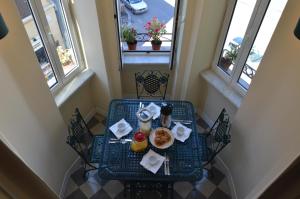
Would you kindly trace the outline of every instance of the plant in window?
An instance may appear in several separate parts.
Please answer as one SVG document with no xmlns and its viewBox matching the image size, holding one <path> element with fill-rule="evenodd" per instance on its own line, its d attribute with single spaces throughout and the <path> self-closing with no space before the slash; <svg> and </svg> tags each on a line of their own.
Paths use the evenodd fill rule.
<svg viewBox="0 0 300 199">
<path fill-rule="evenodd" d="M 233 63 L 236 59 L 238 54 L 238 51 L 240 47 L 239 45 L 235 46 L 233 45 L 229 45 L 230 49 L 228 50 L 229 49 L 224 49 L 223 51 L 223 55 L 220 60 L 220 65 L 224 70 L 228 70 L 228 69 Z"/>
<path fill-rule="evenodd" d="M 162 41 L 160 39 L 163 34 L 166 34 L 166 28 L 165 24 L 161 23 L 158 19 L 157 17 L 152 17 L 154 18 L 150 21 L 146 23 L 145 28 L 148 32 L 148 34 L 152 40 L 151 39 L 152 49 L 155 50 L 160 50 L 160 45 L 161 47 Z"/>
<path fill-rule="evenodd" d="M 70 49 L 65 49 L 61 46 L 58 46 L 57 48 L 57 52 L 61 63 L 62 63 L 63 66 L 67 66 L 71 64 L 73 64 L 72 54 Z"/>
<path fill-rule="evenodd" d="M 122 35 L 123 41 L 124 39 L 127 43 L 129 51 L 130 50 L 136 50 L 137 41 L 136 38 L 137 32 L 135 28 L 127 26 L 124 26 L 122 29 Z"/>
</svg>

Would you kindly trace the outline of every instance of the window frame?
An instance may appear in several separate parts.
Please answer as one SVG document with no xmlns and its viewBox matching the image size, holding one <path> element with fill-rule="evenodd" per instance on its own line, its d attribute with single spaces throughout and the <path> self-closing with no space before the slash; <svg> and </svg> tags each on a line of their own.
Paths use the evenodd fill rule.
<svg viewBox="0 0 300 199">
<path fill-rule="evenodd" d="M 76 60 L 78 65 L 67 74 L 65 76 L 64 72 L 63 67 L 60 61 L 57 53 L 56 48 L 55 42 L 52 35 L 49 24 L 48 24 L 45 11 L 41 1 L 33 0 L 28 0 L 29 5 L 31 10 L 33 19 L 36 25 L 45 49 L 47 52 L 50 63 L 57 81 L 57 83 L 49 89 L 54 96 L 67 84 L 76 76 L 83 70 L 86 68 L 86 63 L 82 52 L 82 48 L 78 39 L 79 37 L 78 29 L 75 26 L 74 22 L 74 18 L 71 10 L 65 8 L 69 8 L 70 0 L 59 0 L 61 5 L 64 19 L 66 23 L 66 27 L 70 36 L 71 43 L 72 47 L 75 52 Z"/>
<path fill-rule="evenodd" d="M 135 50 L 137 51 L 122 50 L 121 32 L 120 28 L 121 26 L 119 18 L 120 9 L 119 0 L 114 0 L 114 9 L 115 11 L 114 15 L 116 31 L 117 40 L 118 44 L 119 58 L 119 63 L 120 65 L 119 70 L 121 71 L 127 63 L 124 63 L 124 56 L 129 55 L 139 56 L 152 55 L 164 56 L 164 55 L 169 57 L 169 61 L 168 66 L 171 71 L 176 64 L 176 55 L 178 46 L 178 42 L 177 40 L 179 35 L 180 24 L 179 20 L 181 12 L 181 0 L 175 0 L 174 13 L 173 17 L 174 17 L 172 30 L 172 34 L 170 50 L 161 50 L 157 51 L 151 50 Z"/>
<path fill-rule="evenodd" d="M 229 75 L 223 70 L 218 66 L 219 61 L 227 36 L 235 9 L 238 0 L 229 0 L 228 6 L 226 10 L 225 17 L 221 31 L 215 53 L 213 61 L 213 70 L 232 88 L 236 91 L 243 96 L 246 95 L 248 90 L 239 84 L 239 79 L 245 65 L 250 52 L 252 48 L 259 30 L 269 6 L 271 0 L 257 0 L 250 19 L 242 42 L 236 60 L 233 70 L 231 75 Z"/>
</svg>

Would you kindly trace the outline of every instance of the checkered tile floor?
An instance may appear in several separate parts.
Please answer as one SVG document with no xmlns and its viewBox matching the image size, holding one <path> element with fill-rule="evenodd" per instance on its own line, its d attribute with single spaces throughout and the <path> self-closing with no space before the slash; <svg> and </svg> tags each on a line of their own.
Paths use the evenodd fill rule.
<svg viewBox="0 0 300 199">
<path fill-rule="evenodd" d="M 104 182 L 97 176 L 97 171 L 91 171 L 87 179 L 83 177 L 84 168 L 80 168 L 72 174 L 69 180 L 66 191 L 65 195 L 67 199 L 120 199 L 124 198 L 124 188 L 123 184 L 119 181 L 115 180 Z M 227 182 L 226 176 L 218 169 L 218 165 L 213 166 L 213 177 L 208 176 L 206 171 L 204 171 L 204 176 L 202 180 L 197 182 L 194 185 L 188 182 L 176 182 L 174 185 L 174 199 L 230 199 L 229 188 Z M 94 134 L 100 134 L 98 132 L 103 132 L 105 128 L 105 124 L 106 122 L 104 117 L 100 115 L 96 114 L 89 123 L 88 125 Z M 204 120 L 198 117 L 197 120 L 199 130 L 201 131 L 205 130 L 209 127 Z M 147 198 L 158 198 L 151 194 L 147 194 Z"/>
</svg>

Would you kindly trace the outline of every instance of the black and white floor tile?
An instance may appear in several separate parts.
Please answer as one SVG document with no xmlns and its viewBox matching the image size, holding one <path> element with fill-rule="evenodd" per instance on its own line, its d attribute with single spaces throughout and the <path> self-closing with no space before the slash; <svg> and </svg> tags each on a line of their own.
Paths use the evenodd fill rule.
<svg viewBox="0 0 300 199">
<path fill-rule="evenodd" d="M 83 178 L 83 168 L 80 168 L 72 174 L 70 178 L 64 195 L 66 199 L 120 199 L 124 198 L 124 185 L 119 181 L 115 180 L 104 182 L 97 177 L 97 171 L 91 171 L 88 176 L 88 178 Z M 213 167 L 213 171 L 214 177 L 208 176 L 206 171 L 204 171 L 204 176 L 202 180 L 192 184 L 189 182 L 176 182 L 174 185 L 174 193 L 173 195 L 174 199 L 231 199 L 230 194 L 226 176 L 218 169 L 218 165 Z M 100 115 L 96 114 L 90 121 L 88 124 L 89 127 L 94 134 L 101 134 L 105 129 L 106 118 Z M 200 133 L 208 129 L 209 127 L 205 121 L 197 116 L 197 122 Z"/>
</svg>

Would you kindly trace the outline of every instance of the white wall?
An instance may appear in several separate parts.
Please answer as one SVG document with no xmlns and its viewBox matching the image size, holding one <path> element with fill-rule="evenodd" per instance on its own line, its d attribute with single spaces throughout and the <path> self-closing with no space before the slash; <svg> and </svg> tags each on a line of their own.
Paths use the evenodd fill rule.
<svg viewBox="0 0 300 199">
<path fill-rule="evenodd" d="M 66 102 L 59 107 L 59 109 L 61 113 L 66 124 L 69 123 L 71 117 L 74 112 L 75 108 L 79 108 L 80 112 L 85 119 L 92 119 L 90 118 L 95 111 L 96 109 L 95 110 L 96 105 L 94 104 L 93 97 L 94 93 L 92 87 L 93 82 L 92 81 L 88 81 L 77 90 L 73 95 L 68 98 Z"/>
<path fill-rule="evenodd" d="M 193 24 L 192 27 L 191 39 L 189 43 L 189 47 L 187 51 L 187 57 L 186 62 L 181 65 L 184 69 L 184 78 L 182 84 L 181 94 L 181 98 L 191 101 L 194 105 L 196 110 L 200 107 L 203 102 L 199 99 L 206 96 L 201 89 L 204 82 L 200 78 L 200 72 L 206 69 L 211 67 L 215 49 L 218 39 L 220 28 L 222 24 L 225 12 L 227 0 L 201 0 L 195 2 L 195 10 L 194 15 L 191 22 Z"/>
<path fill-rule="evenodd" d="M 66 126 L 50 92 L 32 48 L 19 15 L 16 7 L 13 1 L 0 1 L 0 12 L 3 16 L 9 28 L 9 33 L 4 39 L 0 40 L 0 91 L 1 95 L 0 106 L 0 126 L 1 138 L 5 137 L 6 143 L 9 142 L 28 167 L 45 182 L 55 193 L 59 193 L 65 172 L 75 158 L 75 154 L 65 143 L 67 132 Z"/>
<path fill-rule="evenodd" d="M 113 0 L 101 0 L 103 1 L 96 0 L 96 6 L 98 18 L 100 33 L 101 31 L 101 36 L 103 48 L 104 57 L 107 70 L 108 77 L 111 93 L 111 98 L 122 98 L 122 89 L 121 74 L 119 70 L 120 63 L 119 58 L 118 46 L 117 31 L 114 18 L 115 9 Z"/>
<path fill-rule="evenodd" d="M 201 96 L 199 102 L 201 104 L 199 109 L 198 112 L 209 125 L 212 126 L 214 122 L 217 118 L 223 108 L 227 109 L 226 110 L 229 114 L 230 118 L 234 118 L 235 115 L 238 108 L 230 102 L 227 98 L 211 85 L 206 82 L 205 80 L 201 79 L 201 86 L 199 90 L 201 91 Z"/>
<path fill-rule="evenodd" d="M 187 83 L 183 81 L 184 75 L 187 71 L 187 61 L 190 54 L 189 52 L 193 52 L 194 48 L 195 41 L 197 40 L 196 36 L 198 32 L 198 26 L 194 27 L 193 20 L 195 16 L 195 10 L 200 9 L 195 4 L 201 5 L 202 0 L 198 1 L 181 1 L 181 6 L 179 18 L 179 31 L 177 55 L 176 60 L 177 63 L 173 70 L 174 70 L 174 73 L 172 89 L 172 98 L 178 100 L 182 98 L 182 93 L 183 86 Z M 190 35 L 193 34 L 193 36 Z"/>
<path fill-rule="evenodd" d="M 266 187 L 285 170 L 288 166 L 300 153 L 300 138 L 299 127 L 300 119 L 299 115 L 300 111 L 300 94 L 299 90 L 300 80 L 299 76 L 300 72 L 299 58 L 300 48 L 300 41 L 292 34 L 299 16 L 300 4 L 299 0 L 289 0 L 263 59 L 246 97 L 235 117 L 232 129 L 232 143 L 225 150 L 222 154 L 222 158 L 225 162 L 231 171 L 236 188 L 238 198 L 246 198 L 248 199 L 257 198 Z"/>
<path fill-rule="evenodd" d="M 87 63 L 87 67 L 93 70 L 96 74 L 91 83 L 91 92 L 94 106 L 100 109 L 106 113 L 113 91 L 110 84 L 111 78 L 109 75 L 109 71 L 112 66 L 105 62 L 105 60 L 101 36 L 97 10 L 95 0 L 91 0 L 87 1 L 83 0 L 77 0 L 70 4 L 70 6 L 73 11 L 76 22 L 79 29 L 81 39 L 82 39 L 83 48 Z"/>
</svg>

